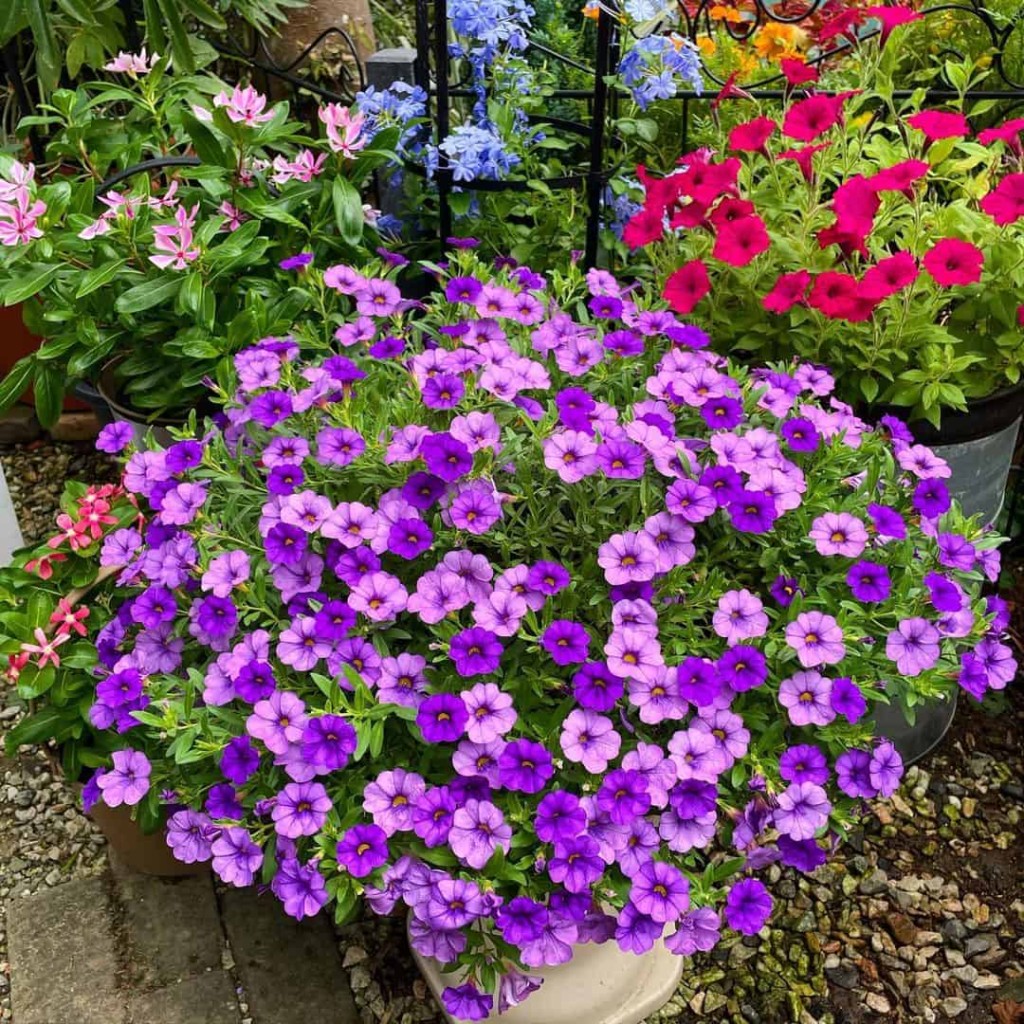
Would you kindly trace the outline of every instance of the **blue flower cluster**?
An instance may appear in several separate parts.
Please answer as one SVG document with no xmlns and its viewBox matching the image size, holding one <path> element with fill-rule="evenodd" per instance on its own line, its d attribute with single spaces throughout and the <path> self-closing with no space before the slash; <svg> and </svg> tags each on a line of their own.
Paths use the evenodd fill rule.
<svg viewBox="0 0 1024 1024">
<path fill-rule="evenodd" d="M 619 68 L 619 74 L 624 85 L 630 90 L 637 105 L 644 111 L 654 101 L 672 98 L 677 92 L 678 84 L 681 80 L 699 94 L 703 88 L 699 52 L 691 42 L 679 36 L 652 35 L 641 39 L 623 56 Z"/>
<path fill-rule="evenodd" d="M 493 47 L 503 44 L 514 50 L 524 51 L 528 44 L 527 33 L 535 9 L 525 0 L 452 0 L 448 6 L 449 18 L 457 35 L 480 42 Z"/>
<path fill-rule="evenodd" d="M 498 179 L 504 178 L 513 167 L 521 162 L 521 157 L 507 150 L 504 141 L 493 128 L 486 128 L 471 124 L 463 124 L 454 129 L 437 147 L 431 147 L 428 152 L 427 170 L 430 177 L 437 170 L 442 153 L 447 161 L 447 167 L 452 168 L 455 182 L 466 182 L 475 178 Z"/>
<path fill-rule="evenodd" d="M 414 153 L 419 148 L 415 143 L 419 126 L 410 123 L 426 116 L 427 93 L 419 86 L 414 86 L 402 81 L 396 81 L 386 89 L 378 89 L 371 85 L 356 94 L 355 101 L 358 108 L 368 119 L 368 133 L 371 138 L 381 130 L 392 125 L 401 125 L 404 129 L 399 144 L 400 148 Z"/>
</svg>

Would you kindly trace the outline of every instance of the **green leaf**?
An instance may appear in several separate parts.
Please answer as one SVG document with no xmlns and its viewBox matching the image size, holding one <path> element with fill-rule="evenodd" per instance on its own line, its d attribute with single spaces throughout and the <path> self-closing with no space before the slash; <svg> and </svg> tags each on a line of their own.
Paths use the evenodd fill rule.
<svg viewBox="0 0 1024 1024">
<path fill-rule="evenodd" d="M 55 425 L 61 414 L 64 394 L 65 374 L 57 368 L 43 363 L 38 368 L 34 385 L 37 416 L 42 427 L 48 429 Z"/>
<path fill-rule="evenodd" d="M 61 264 L 31 264 L 28 273 L 19 278 L 10 281 L 2 290 L 4 305 L 10 306 L 29 298 L 45 288 L 61 268 Z"/>
<path fill-rule="evenodd" d="M 8 756 L 12 756 L 20 745 L 38 744 L 55 737 L 78 717 L 76 712 L 70 714 L 68 710 L 46 705 L 37 713 L 25 718 L 8 733 L 5 740 L 5 746 Z"/>
<path fill-rule="evenodd" d="M 363 232 L 363 213 L 361 196 L 352 184 L 340 176 L 333 181 L 332 194 L 336 224 L 342 239 L 356 248 L 361 244 Z"/>
<path fill-rule="evenodd" d="M 187 113 L 182 116 L 182 123 L 189 135 L 196 153 L 204 163 L 221 167 L 230 166 L 230 162 L 221 143 L 210 129 L 191 114 Z"/>
<path fill-rule="evenodd" d="M 26 20 L 23 0 L 7 0 L 6 4 L 0 4 L 0 45 L 6 44 L 26 26 Z"/>
<path fill-rule="evenodd" d="M 221 15 L 202 0 L 178 0 L 181 6 L 200 22 L 217 31 L 224 31 L 228 26 Z"/>
<path fill-rule="evenodd" d="M 181 14 L 179 0 L 153 0 L 154 5 L 160 10 L 170 43 L 175 69 L 190 74 L 195 71 L 195 62 L 190 41 Z M 147 31 L 149 27 L 149 17 L 147 13 Z"/>
<path fill-rule="evenodd" d="M 134 314 L 151 308 L 167 301 L 177 295 L 182 283 L 182 278 L 171 278 L 158 281 L 150 280 L 136 286 L 121 294 L 115 303 L 115 309 L 119 312 L 125 314 Z"/>
<path fill-rule="evenodd" d="M 42 0 L 22 0 L 25 17 L 30 27 L 36 50 L 36 67 L 41 85 L 46 92 L 53 90 L 58 84 L 62 67 L 62 62 L 53 30 L 53 20 Z"/>
<path fill-rule="evenodd" d="M 0 413 L 5 412 L 13 406 L 26 391 L 33 377 L 36 367 L 36 362 L 34 356 L 26 356 L 16 362 L 8 374 L 0 383 Z"/>
<path fill-rule="evenodd" d="M 76 298 L 82 298 L 102 287 L 115 277 L 117 273 L 125 264 L 126 260 L 122 258 L 110 261 L 90 270 L 82 276 L 81 282 L 76 292 Z"/>
</svg>

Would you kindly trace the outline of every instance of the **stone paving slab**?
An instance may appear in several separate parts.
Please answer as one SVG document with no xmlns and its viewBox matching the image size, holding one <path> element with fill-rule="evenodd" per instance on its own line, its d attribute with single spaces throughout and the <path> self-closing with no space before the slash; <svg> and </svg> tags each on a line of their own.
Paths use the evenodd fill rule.
<svg viewBox="0 0 1024 1024">
<path fill-rule="evenodd" d="M 235 968 L 254 1019 L 259 1024 L 355 1024 L 359 1019 L 350 990 L 347 975 L 341 964 L 332 927 L 324 913 L 300 923 L 287 917 L 271 893 L 258 894 L 253 890 L 232 890 L 221 897 L 221 913 L 235 961 Z"/>
<path fill-rule="evenodd" d="M 239 1024 L 241 1019 L 235 991 L 230 978 L 224 971 L 218 969 L 151 992 L 133 993 L 129 1002 L 129 1018 L 132 1024 Z M 15 1024 L 22 1024 L 16 1018 Z"/>
<path fill-rule="evenodd" d="M 221 967 L 223 937 L 212 880 L 209 875 L 170 879 L 120 872 L 116 883 L 125 913 L 125 924 L 129 946 L 131 950 L 130 979 L 133 984 L 143 983 L 146 987 L 162 986 Z"/>
<path fill-rule="evenodd" d="M 19 1024 L 120 1024 L 124 1018 L 124 999 L 118 987 L 119 962 L 115 944 L 107 888 L 103 879 L 88 879 L 69 883 L 39 894 L 10 901 L 7 907 L 7 920 L 14 1020 Z"/>
</svg>

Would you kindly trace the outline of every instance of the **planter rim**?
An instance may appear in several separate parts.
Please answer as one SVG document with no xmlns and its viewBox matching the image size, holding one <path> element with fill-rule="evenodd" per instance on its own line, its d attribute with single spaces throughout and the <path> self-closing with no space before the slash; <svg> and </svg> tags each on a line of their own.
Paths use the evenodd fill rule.
<svg viewBox="0 0 1024 1024">
<path fill-rule="evenodd" d="M 931 446 L 939 446 L 969 442 L 994 435 L 1009 427 L 1024 415 L 1024 380 L 979 398 L 969 399 L 967 411 L 944 411 L 942 425 L 937 429 L 925 420 L 909 421 L 908 426 L 917 442 Z M 870 420 L 876 423 L 883 415 L 893 415 L 904 420 L 908 412 L 907 407 L 880 404 L 869 406 L 867 412 Z"/>
<path fill-rule="evenodd" d="M 144 428 L 155 427 L 169 428 L 183 426 L 184 420 L 179 418 L 164 416 L 148 417 L 143 413 L 124 404 L 120 399 L 114 380 L 114 372 L 124 357 L 116 357 L 103 365 L 96 383 L 96 391 L 117 418 L 136 424 Z"/>
</svg>

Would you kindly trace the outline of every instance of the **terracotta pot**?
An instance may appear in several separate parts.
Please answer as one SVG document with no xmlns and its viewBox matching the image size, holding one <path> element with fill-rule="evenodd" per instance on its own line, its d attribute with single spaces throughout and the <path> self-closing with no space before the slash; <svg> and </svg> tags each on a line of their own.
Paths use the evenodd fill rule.
<svg viewBox="0 0 1024 1024">
<path fill-rule="evenodd" d="M 499 1016 L 496 1005 L 486 1020 L 502 1024 L 636 1024 L 664 1006 L 673 995 L 682 977 L 685 958 L 673 955 L 660 940 L 649 953 L 639 956 L 621 951 L 614 941 L 577 945 L 571 962 L 556 967 L 533 970 L 529 973 L 544 978 L 543 985 L 520 1004 Z M 413 948 L 413 956 L 424 978 L 439 1004 L 444 987 L 458 985 L 461 980 L 457 975 L 447 974 L 436 960 L 424 957 Z M 445 1013 L 446 1019 L 455 1024 L 454 1018 Z"/>
<path fill-rule="evenodd" d="M 98 801 L 87 814 L 97 824 L 119 860 L 129 869 L 143 874 L 170 877 L 178 877 L 204 874 L 210 870 L 209 863 L 186 864 L 174 858 L 166 842 L 166 833 L 163 828 L 151 834 L 144 833 L 136 821 L 132 819 L 131 808 L 124 806 L 112 808 Z"/>
</svg>

